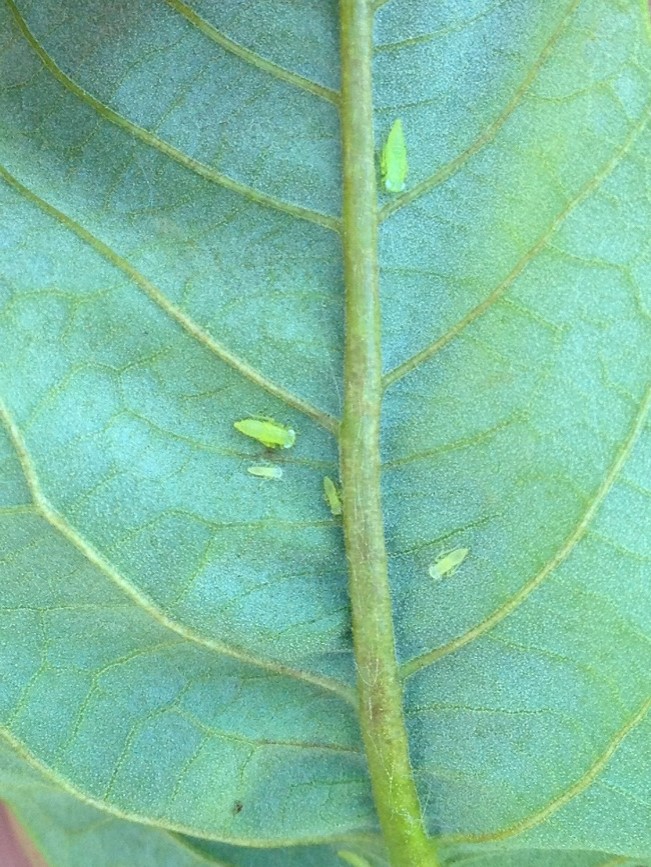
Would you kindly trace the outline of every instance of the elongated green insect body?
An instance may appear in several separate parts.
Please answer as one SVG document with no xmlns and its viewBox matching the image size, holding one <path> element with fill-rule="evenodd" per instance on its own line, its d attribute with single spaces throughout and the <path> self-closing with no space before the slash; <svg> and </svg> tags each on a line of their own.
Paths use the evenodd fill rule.
<svg viewBox="0 0 651 867">
<path fill-rule="evenodd" d="M 339 850 L 336 854 L 340 859 L 353 867 L 371 867 L 368 861 L 364 858 L 355 853 L 348 850 Z"/>
<path fill-rule="evenodd" d="M 455 548 L 446 552 L 442 552 L 430 566 L 429 571 L 430 576 L 436 580 L 452 576 L 470 553 L 468 548 Z"/>
<path fill-rule="evenodd" d="M 340 516 L 342 513 L 342 505 L 340 495 L 337 486 L 330 477 L 325 476 L 323 480 L 323 486 L 325 499 L 333 516 Z"/>
<path fill-rule="evenodd" d="M 264 465 L 247 466 L 247 472 L 253 476 L 269 480 L 278 480 L 282 478 L 283 474 L 283 470 L 279 467 Z"/>
<path fill-rule="evenodd" d="M 258 441 L 268 448 L 290 448 L 295 442 L 296 435 L 294 430 L 270 418 L 255 418 L 251 417 L 234 422 L 234 427 L 243 434 Z"/>
<path fill-rule="evenodd" d="M 408 171 L 407 148 L 401 119 L 396 119 L 391 128 L 381 153 L 381 172 L 382 180 L 385 190 L 390 193 L 399 193 L 405 189 L 405 183 Z"/>
</svg>

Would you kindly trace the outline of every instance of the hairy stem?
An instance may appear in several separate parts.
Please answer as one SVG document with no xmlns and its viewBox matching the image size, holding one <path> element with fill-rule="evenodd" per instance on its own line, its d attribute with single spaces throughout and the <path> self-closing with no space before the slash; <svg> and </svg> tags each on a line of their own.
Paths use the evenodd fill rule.
<svg viewBox="0 0 651 867">
<path fill-rule="evenodd" d="M 343 233 L 346 303 L 345 396 L 340 442 L 344 529 L 349 569 L 355 653 L 357 666 L 361 725 L 377 812 L 393 867 L 435 867 L 437 860 L 424 828 L 412 771 L 402 707 L 402 688 L 398 674 L 381 505 L 379 439 L 382 390 L 377 248 L 378 221 L 371 76 L 373 3 L 368 0 L 340 0 L 341 24 L 342 84 L 341 112 L 344 180 Z"/>
</svg>

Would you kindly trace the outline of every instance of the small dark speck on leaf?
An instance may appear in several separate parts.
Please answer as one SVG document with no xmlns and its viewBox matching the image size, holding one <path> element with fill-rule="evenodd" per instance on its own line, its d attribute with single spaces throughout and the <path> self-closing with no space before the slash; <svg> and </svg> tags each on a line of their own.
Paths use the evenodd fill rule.
<svg viewBox="0 0 651 867">
<path fill-rule="evenodd" d="M 236 801 L 233 806 L 232 811 L 234 815 L 235 815 L 239 814 L 242 810 L 244 806 L 242 802 L 238 801 Z"/>
</svg>

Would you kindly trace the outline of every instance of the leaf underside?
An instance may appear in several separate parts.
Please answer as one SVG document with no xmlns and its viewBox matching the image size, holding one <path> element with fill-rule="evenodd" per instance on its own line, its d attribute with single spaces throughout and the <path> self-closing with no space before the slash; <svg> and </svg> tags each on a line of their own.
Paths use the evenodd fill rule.
<svg viewBox="0 0 651 867">
<path fill-rule="evenodd" d="M 0 733 L 0 791 L 52 865 L 114 867 L 118 847 L 141 865 L 336 866 L 341 848 L 361 854 L 375 867 L 385 864 L 355 711 L 355 673 L 340 521 L 323 502 L 323 476 L 338 479 L 336 427 L 344 391 L 337 3 L 333 0 L 197 1 L 0 0 Z M 383 407 L 383 496 L 397 639 L 413 768 L 429 833 L 441 838 L 442 862 L 483 867 L 596 867 L 651 864 L 649 760 L 651 692 L 651 346 L 650 59 L 645 4 L 636 0 L 447 0 L 387 0 L 376 9 L 374 79 L 378 152 L 395 118 L 403 120 L 410 164 L 406 192 L 380 198 L 380 263 L 386 391 Z M 295 446 L 271 455 L 233 429 L 233 421 L 262 414 L 297 431 Z M 427 570 L 442 550 L 470 549 L 456 573 L 434 583 Z M 266 484 L 245 471 L 262 460 L 283 467 L 282 481 Z"/>
</svg>

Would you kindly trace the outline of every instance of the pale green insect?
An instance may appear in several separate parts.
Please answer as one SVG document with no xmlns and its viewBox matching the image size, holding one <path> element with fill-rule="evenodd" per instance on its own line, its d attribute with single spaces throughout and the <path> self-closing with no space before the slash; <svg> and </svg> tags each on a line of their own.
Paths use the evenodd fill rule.
<svg viewBox="0 0 651 867">
<path fill-rule="evenodd" d="M 253 417 L 234 422 L 234 427 L 243 434 L 258 441 L 268 448 L 289 448 L 294 444 L 296 436 L 295 431 L 271 418 L 261 417 Z"/>
<path fill-rule="evenodd" d="M 336 485 L 330 477 L 326 476 L 323 479 L 323 486 L 325 499 L 333 516 L 340 516 L 342 513 L 342 505 L 339 491 Z"/>
<path fill-rule="evenodd" d="M 464 561 L 469 553 L 469 548 L 456 548 L 442 552 L 430 566 L 429 571 L 430 576 L 436 580 L 452 576 Z"/>
<path fill-rule="evenodd" d="M 253 476 L 254 476 L 268 480 L 277 480 L 281 479 L 283 475 L 283 471 L 280 467 L 264 465 L 247 466 L 247 472 Z"/>
<path fill-rule="evenodd" d="M 371 867 L 368 861 L 355 853 L 348 850 L 340 850 L 335 854 L 342 860 L 353 867 Z"/>
<path fill-rule="evenodd" d="M 408 172 L 407 148 L 401 119 L 396 119 L 391 128 L 381 153 L 381 175 L 385 190 L 390 193 L 399 193 L 405 189 L 405 182 Z"/>
</svg>

